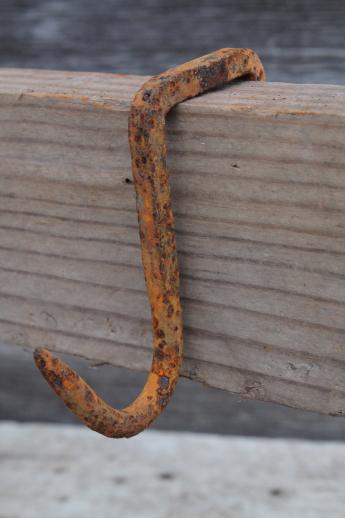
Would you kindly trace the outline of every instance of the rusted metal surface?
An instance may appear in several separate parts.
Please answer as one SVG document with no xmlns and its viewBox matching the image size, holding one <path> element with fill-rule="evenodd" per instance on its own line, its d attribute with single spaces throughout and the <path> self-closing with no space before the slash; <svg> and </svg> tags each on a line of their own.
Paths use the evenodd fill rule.
<svg viewBox="0 0 345 518">
<path fill-rule="evenodd" d="M 166 163 L 165 118 L 170 109 L 177 104 L 213 88 L 219 87 L 235 79 L 264 80 L 265 75 L 262 65 L 257 55 L 250 49 L 223 49 L 184 64 L 152 78 L 144 84 L 134 97 L 129 116 L 129 137 L 132 159 L 132 170 L 136 192 L 142 259 L 148 295 L 151 306 L 153 334 L 153 358 L 151 370 L 143 390 L 132 404 L 121 410 L 114 409 L 106 403 L 66 364 L 45 349 L 37 349 L 34 354 L 36 365 L 56 393 L 74 413 L 90 428 L 108 437 L 130 437 L 147 428 L 166 406 L 177 383 L 182 358 L 183 342 L 182 312 L 179 291 L 179 275 L 174 224 L 171 202 L 168 171 Z"/>
</svg>

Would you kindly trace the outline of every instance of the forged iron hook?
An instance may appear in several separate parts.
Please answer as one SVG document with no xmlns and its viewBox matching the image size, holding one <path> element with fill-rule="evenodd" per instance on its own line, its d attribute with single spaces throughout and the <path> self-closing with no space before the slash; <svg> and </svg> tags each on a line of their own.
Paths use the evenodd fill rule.
<svg viewBox="0 0 345 518">
<path fill-rule="evenodd" d="M 34 356 L 36 364 L 52 388 L 76 416 L 80 418 L 88 427 L 108 437 L 132 437 L 148 427 L 166 406 L 177 382 L 182 359 L 183 341 L 182 316 L 179 289 L 179 275 L 173 214 L 171 206 L 169 178 L 166 162 L 165 116 L 173 106 L 208 90 L 222 86 L 235 79 L 265 80 L 265 72 L 257 55 L 251 49 L 222 49 L 179 66 L 148 80 L 133 97 L 129 117 L 129 139 L 132 161 L 132 172 L 135 185 L 143 267 L 151 310 L 153 333 L 153 359 L 150 373 L 142 391 L 134 402 L 122 410 L 114 409 L 99 397 L 75 371 L 44 348 L 35 349 Z"/>
</svg>

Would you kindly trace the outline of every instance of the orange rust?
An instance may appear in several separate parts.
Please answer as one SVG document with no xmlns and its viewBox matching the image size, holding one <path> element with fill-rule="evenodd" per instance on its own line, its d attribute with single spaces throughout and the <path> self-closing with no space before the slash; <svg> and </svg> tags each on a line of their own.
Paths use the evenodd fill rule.
<svg viewBox="0 0 345 518">
<path fill-rule="evenodd" d="M 251 49 L 223 49 L 184 64 L 148 80 L 134 96 L 129 116 L 129 138 L 132 160 L 132 171 L 135 185 L 143 267 L 148 295 L 151 306 L 153 335 L 153 359 L 150 373 L 142 391 L 132 404 L 121 410 L 114 409 L 106 403 L 68 366 L 45 349 L 37 349 L 34 354 L 36 364 L 52 388 L 72 411 L 90 428 L 108 437 L 130 437 L 146 429 L 165 407 L 177 383 L 182 359 L 183 341 L 182 313 L 180 299 L 179 279 L 174 222 L 171 204 L 169 178 L 166 162 L 165 117 L 169 110 L 178 103 L 239 78 L 261 80 L 265 78 L 263 67 L 257 55 Z"/>
</svg>

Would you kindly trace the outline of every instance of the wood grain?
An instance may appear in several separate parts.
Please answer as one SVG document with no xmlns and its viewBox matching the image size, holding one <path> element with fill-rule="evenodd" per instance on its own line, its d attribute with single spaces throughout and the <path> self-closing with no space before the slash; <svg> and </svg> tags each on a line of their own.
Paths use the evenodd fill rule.
<svg viewBox="0 0 345 518">
<path fill-rule="evenodd" d="M 345 259 L 345 87 L 272 83 L 238 83 L 179 105 L 168 118 L 167 130 L 171 178 L 181 271 L 186 343 L 183 375 L 252 398 L 266 400 L 325 413 L 345 414 Z M 131 96 L 146 77 L 4 69 L 0 70 L 0 337 L 6 343 L 35 346 L 42 345 L 95 360 L 142 370 L 149 368 L 151 356 L 150 316 L 143 280 L 127 135 L 127 115 Z"/>
</svg>

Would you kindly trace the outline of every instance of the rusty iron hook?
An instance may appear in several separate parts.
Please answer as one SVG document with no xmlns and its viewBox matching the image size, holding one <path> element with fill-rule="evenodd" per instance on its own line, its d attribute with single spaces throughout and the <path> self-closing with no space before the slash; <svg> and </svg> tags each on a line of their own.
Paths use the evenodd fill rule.
<svg viewBox="0 0 345 518">
<path fill-rule="evenodd" d="M 129 117 L 129 138 L 132 160 L 132 171 L 136 192 L 142 259 L 148 295 L 151 307 L 153 334 L 153 358 L 151 370 L 143 390 L 132 404 L 121 410 L 114 409 L 99 397 L 75 371 L 44 348 L 35 349 L 34 356 L 36 365 L 55 392 L 75 414 L 90 428 L 108 437 L 132 437 L 148 427 L 166 406 L 177 382 L 182 359 L 183 341 L 182 313 L 180 300 L 179 279 L 174 222 L 171 204 L 169 177 L 166 163 L 165 116 L 173 106 L 208 90 L 220 87 L 235 79 L 264 80 L 266 75 L 258 57 L 251 49 L 222 49 L 167 71 L 148 80 L 133 97 Z"/>
</svg>

